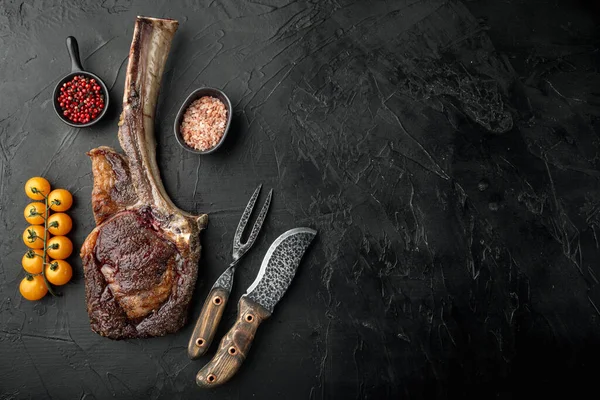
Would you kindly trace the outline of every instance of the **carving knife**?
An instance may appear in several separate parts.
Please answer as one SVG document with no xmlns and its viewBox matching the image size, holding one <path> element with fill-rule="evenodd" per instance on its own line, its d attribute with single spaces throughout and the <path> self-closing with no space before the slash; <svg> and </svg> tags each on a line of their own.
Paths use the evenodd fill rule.
<svg viewBox="0 0 600 400">
<path fill-rule="evenodd" d="M 245 359 L 253 340 L 258 327 L 264 320 L 270 317 L 275 306 L 285 293 L 295 274 L 304 253 L 316 235 L 316 231 L 309 228 L 294 228 L 284 233 L 275 240 L 266 253 L 255 281 L 249 287 L 238 303 L 238 312 L 236 322 L 222 340 L 214 357 L 197 373 L 196 382 L 201 388 L 211 388 L 219 386 L 228 381 L 237 371 Z"/>
</svg>

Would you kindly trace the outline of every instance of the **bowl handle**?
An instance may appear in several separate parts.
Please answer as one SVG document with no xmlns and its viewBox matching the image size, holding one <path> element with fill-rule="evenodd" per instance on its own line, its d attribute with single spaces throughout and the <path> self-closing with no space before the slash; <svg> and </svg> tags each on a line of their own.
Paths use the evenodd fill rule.
<svg viewBox="0 0 600 400">
<path fill-rule="evenodd" d="M 83 71 L 83 67 L 81 63 L 78 45 L 77 41 L 72 35 L 66 38 L 66 43 L 69 54 L 71 61 L 71 72 L 78 72 Z"/>
</svg>

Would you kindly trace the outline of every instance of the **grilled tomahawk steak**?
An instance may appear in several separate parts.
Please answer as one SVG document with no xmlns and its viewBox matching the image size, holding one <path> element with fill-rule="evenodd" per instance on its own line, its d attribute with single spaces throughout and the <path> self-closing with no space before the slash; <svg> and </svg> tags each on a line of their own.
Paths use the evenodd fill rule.
<svg viewBox="0 0 600 400">
<path fill-rule="evenodd" d="M 125 156 L 108 147 L 100 147 L 90 151 L 94 183 L 92 194 L 92 204 L 96 227 L 88 236 L 81 249 L 85 278 L 87 307 L 93 331 L 113 339 L 160 336 L 177 331 L 186 321 L 188 305 L 195 287 L 200 249 L 199 233 L 207 224 L 207 215 L 194 216 L 177 208 L 168 197 L 161 181 L 155 155 L 154 116 L 160 83 L 172 39 L 179 23 L 173 20 L 137 17 L 130 52 L 123 101 L 123 109 L 119 123 L 119 140 Z"/>
</svg>

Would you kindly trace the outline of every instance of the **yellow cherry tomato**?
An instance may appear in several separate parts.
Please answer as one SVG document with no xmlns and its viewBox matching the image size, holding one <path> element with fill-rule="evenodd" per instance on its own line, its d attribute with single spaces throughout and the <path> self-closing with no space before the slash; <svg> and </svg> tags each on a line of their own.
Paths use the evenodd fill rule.
<svg viewBox="0 0 600 400">
<path fill-rule="evenodd" d="M 25 187 L 25 191 L 28 197 L 34 200 L 44 200 L 44 196 L 49 194 L 51 189 L 50 183 L 44 178 L 40 177 L 33 177 L 26 182 Z"/>
<path fill-rule="evenodd" d="M 42 298 L 47 294 L 48 290 L 43 278 L 40 274 L 36 276 L 30 276 L 23 278 L 20 284 L 19 289 L 21 294 L 25 299 L 33 301 L 38 300 Z"/>
<path fill-rule="evenodd" d="M 63 189 L 54 189 L 50 194 L 48 198 L 48 203 L 50 207 L 53 211 L 62 212 L 67 211 L 71 206 L 73 202 L 72 195 L 67 190 Z"/>
<path fill-rule="evenodd" d="M 47 244 L 47 253 L 52 259 L 62 260 L 67 258 L 71 255 L 73 248 L 72 242 L 67 237 L 63 236 L 55 236 L 50 239 Z"/>
<path fill-rule="evenodd" d="M 32 202 L 25 207 L 24 212 L 24 216 L 27 222 L 35 225 L 40 224 L 44 224 L 44 219 L 48 214 L 45 204 L 41 202 Z"/>
<path fill-rule="evenodd" d="M 46 268 L 45 275 L 48 281 L 54 285 L 60 286 L 65 284 L 71 280 L 72 274 L 72 269 L 69 263 L 63 260 L 52 260 L 50 264 Z"/>
<path fill-rule="evenodd" d="M 48 231 L 52 234 L 61 236 L 65 235 L 71 231 L 72 227 L 72 219 L 67 214 L 63 213 L 55 213 L 48 218 Z"/>
<path fill-rule="evenodd" d="M 29 249 L 25 254 L 22 259 L 22 265 L 25 271 L 31 274 L 38 274 L 42 272 L 43 268 L 43 259 L 44 253 L 42 249 Z M 46 257 L 46 261 L 48 261 L 48 257 Z"/>
<path fill-rule="evenodd" d="M 22 237 L 24 242 L 29 248 L 36 249 L 43 249 L 44 245 L 44 234 L 46 233 L 47 237 L 50 237 L 45 231 L 44 227 L 40 225 L 31 225 L 24 230 Z"/>
</svg>

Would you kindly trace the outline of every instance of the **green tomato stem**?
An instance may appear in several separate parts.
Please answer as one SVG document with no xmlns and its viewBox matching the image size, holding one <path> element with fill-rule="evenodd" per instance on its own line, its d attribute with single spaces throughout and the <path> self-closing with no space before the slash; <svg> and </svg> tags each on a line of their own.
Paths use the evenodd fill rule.
<svg viewBox="0 0 600 400">
<path fill-rule="evenodd" d="M 59 296 L 54 291 L 51 285 L 47 279 L 45 275 L 45 268 L 49 263 L 46 262 L 47 258 L 47 252 L 48 246 L 47 248 L 48 234 L 48 222 L 46 218 L 44 218 L 44 246 L 43 265 L 41 273 L 42 276 L 50 294 L 54 296 Z M 46 214 L 50 208 L 48 204 L 48 196 L 41 193 L 44 197 L 46 208 Z"/>
</svg>

